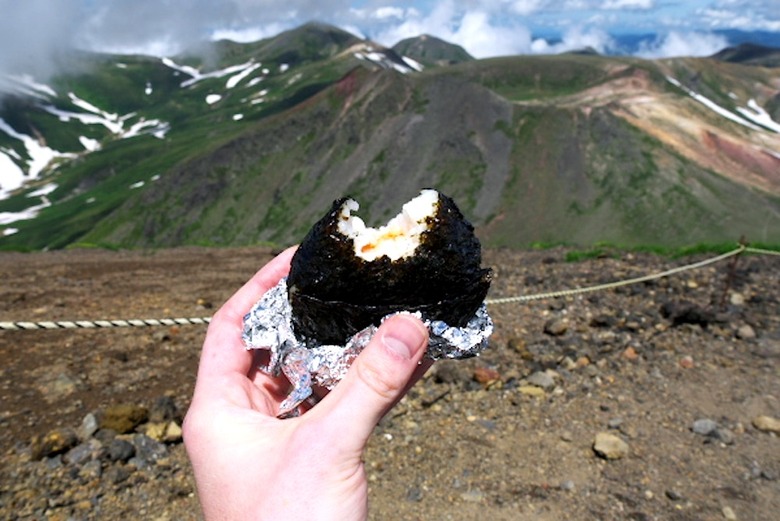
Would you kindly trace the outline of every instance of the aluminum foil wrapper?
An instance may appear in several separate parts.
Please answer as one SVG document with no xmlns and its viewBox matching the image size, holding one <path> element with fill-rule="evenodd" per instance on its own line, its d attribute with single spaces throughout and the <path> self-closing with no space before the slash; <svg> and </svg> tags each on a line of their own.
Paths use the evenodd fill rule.
<svg viewBox="0 0 780 521">
<path fill-rule="evenodd" d="M 345 375 L 352 362 L 368 344 L 378 327 L 370 326 L 356 333 L 343 345 L 311 345 L 298 339 L 294 333 L 292 323 L 292 311 L 288 298 L 286 278 L 284 278 L 258 301 L 244 317 L 243 340 L 247 349 L 260 349 L 270 351 L 269 364 L 258 368 L 265 373 L 274 376 L 282 374 L 290 381 L 292 389 L 280 406 L 279 417 L 297 416 L 299 405 L 311 397 L 314 384 L 331 390 Z M 476 356 L 486 347 L 494 326 L 484 303 L 475 314 L 464 327 L 452 327 L 441 321 L 424 320 L 418 312 L 412 314 L 423 320 L 430 333 L 426 356 L 431 359 L 458 359 Z"/>
</svg>

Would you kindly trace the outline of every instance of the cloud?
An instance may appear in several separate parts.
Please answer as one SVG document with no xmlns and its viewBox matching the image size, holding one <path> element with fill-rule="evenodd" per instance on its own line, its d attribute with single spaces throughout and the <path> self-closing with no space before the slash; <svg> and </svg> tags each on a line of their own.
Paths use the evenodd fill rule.
<svg viewBox="0 0 780 521">
<path fill-rule="evenodd" d="M 607 30 L 677 30 L 641 49 L 647 55 L 664 55 L 690 52 L 706 54 L 723 43 L 708 33 L 716 29 L 768 30 L 780 32 L 780 9 L 776 0 L 708 0 L 700 2 L 674 2 L 655 0 L 431 0 L 416 3 L 393 0 L 163 0 L 0 0 L 0 73 L 31 74 L 42 81 L 63 65 L 65 50 L 76 48 L 109 52 L 172 55 L 212 38 L 227 38 L 239 41 L 250 41 L 265 38 L 312 20 L 328 22 L 360 35 L 370 37 L 385 45 L 393 45 L 402 39 L 427 33 L 461 45 L 476 57 L 536 52 L 560 52 L 589 46 L 603 52 L 611 48 Z M 531 39 L 534 32 L 564 34 L 557 43 Z M 697 32 L 690 37 L 682 37 L 682 27 Z"/>
<path fill-rule="evenodd" d="M 719 9 L 709 8 L 699 10 L 697 14 L 701 17 L 702 22 L 706 23 L 711 29 L 736 29 L 748 31 L 755 30 L 759 30 L 775 32 L 780 32 L 780 7 L 771 10 L 757 6 L 751 6 L 744 9 L 733 8 L 729 9 Z"/>
<path fill-rule="evenodd" d="M 510 11 L 521 16 L 527 16 L 539 11 L 547 6 L 549 2 L 545 0 L 518 0 L 516 1 L 509 2 Z"/>
<path fill-rule="evenodd" d="M 74 43 L 74 37 L 70 30 L 78 21 L 79 13 L 71 10 L 67 2 L 50 2 L 46 0 L 27 0 L 23 2 L 12 0 L 0 0 L 0 65 L 0 73 L 20 74 L 25 73 L 46 76 L 55 70 L 62 57 L 58 50 L 71 47 Z"/>
<path fill-rule="evenodd" d="M 684 33 L 673 31 L 651 42 L 642 44 L 636 55 L 646 58 L 662 58 L 686 56 L 709 56 L 716 53 L 729 45 L 727 38 L 718 34 L 696 32 Z"/>
<path fill-rule="evenodd" d="M 471 54 L 478 58 L 492 56 L 515 54 L 530 51 L 531 34 L 528 29 L 518 24 L 497 24 L 487 10 L 479 9 L 464 10 L 456 6 L 454 1 L 440 1 L 426 16 L 419 12 L 408 13 L 405 19 L 397 23 L 386 24 L 370 36 L 379 43 L 390 46 L 403 39 L 418 36 L 422 34 L 429 34 L 462 46 Z"/>
<path fill-rule="evenodd" d="M 655 4 L 654 0 L 605 0 L 601 7 L 607 10 L 649 10 L 654 8 Z"/>
<path fill-rule="evenodd" d="M 594 28 L 587 29 L 576 27 L 565 32 L 560 42 L 550 44 L 546 40 L 540 39 L 534 40 L 531 51 L 538 54 L 554 54 L 591 48 L 600 53 L 604 54 L 612 50 L 615 46 L 613 39 L 605 31 Z"/>
</svg>

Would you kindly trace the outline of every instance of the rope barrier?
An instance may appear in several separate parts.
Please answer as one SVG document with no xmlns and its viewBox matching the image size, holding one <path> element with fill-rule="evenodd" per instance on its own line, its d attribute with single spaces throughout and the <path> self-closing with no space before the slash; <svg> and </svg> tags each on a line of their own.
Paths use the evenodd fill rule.
<svg viewBox="0 0 780 521">
<path fill-rule="evenodd" d="M 719 262 L 744 252 L 748 248 L 741 244 L 739 247 L 731 251 L 709 259 L 649 275 L 618 281 L 587 287 L 521 296 L 492 299 L 486 299 L 487 305 L 496 304 L 501 304 L 563 297 L 605 290 L 663 278 L 669 276 L 686 271 L 696 269 Z"/>
<path fill-rule="evenodd" d="M 208 324 L 212 317 L 204 317 L 202 318 L 174 318 L 152 319 L 108 320 L 101 320 L 91 321 L 87 320 L 73 321 L 53 321 L 31 322 L 27 321 L 9 322 L 11 321 L 0 322 L 0 330 L 76 329 L 91 329 L 110 328 L 133 327 L 143 327 Z"/>
<path fill-rule="evenodd" d="M 776 251 L 758 248 L 752 247 L 745 247 L 745 252 L 750 253 L 754 253 L 768 255 L 780 256 L 780 252 Z"/>
<path fill-rule="evenodd" d="M 605 290 L 655 280 L 717 263 L 743 253 L 753 253 L 780 256 L 780 252 L 751 247 L 741 244 L 736 249 L 714 257 L 653 274 L 592 286 L 535 294 L 501 298 L 489 299 L 485 301 L 487 305 L 495 305 L 563 297 Z M 0 331 L 8 330 L 96 329 L 105 328 L 170 326 L 179 325 L 204 325 L 210 323 L 211 317 L 196 317 L 194 318 L 134 319 L 124 320 L 109 320 L 49 321 L 34 322 L 28 321 L 0 321 Z"/>
</svg>

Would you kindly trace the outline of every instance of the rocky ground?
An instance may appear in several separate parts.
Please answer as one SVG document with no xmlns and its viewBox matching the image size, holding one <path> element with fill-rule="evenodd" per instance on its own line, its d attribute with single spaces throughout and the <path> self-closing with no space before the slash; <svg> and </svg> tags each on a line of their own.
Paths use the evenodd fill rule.
<svg viewBox="0 0 780 521">
<path fill-rule="evenodd" d="M 365 458 L 371 486 L 371 519 L 698 520 L 775 520 L 780 510 L 780 261 L 776 256 L 741 256 L 733 271 L 728 261 L 658 281 L 573 297 L 489 306 L 497 327 L 490 348 L 478 359 L 438 362 L 426 377 L 379 425 Z M 119 519 L 184 520 L 200 518 L 192 477 L 178 430 L 192 390 L 204 325 L 148 328 L 0 332 L 0 519 Z M 189 249 L 148 252 L 67 251 L 29 254 L 0 253 L 0 320 L 46 320 L 207 316 L 270 257 L 271 251 L 256 249 Z M 528 252 L 487 251 L 484 262 L 496 269 L 492 298 L 585 286 L 654 272 L 694 260 L 624 253 L 576 262 L 565 262 L 565 249 Z"/>
</svg>

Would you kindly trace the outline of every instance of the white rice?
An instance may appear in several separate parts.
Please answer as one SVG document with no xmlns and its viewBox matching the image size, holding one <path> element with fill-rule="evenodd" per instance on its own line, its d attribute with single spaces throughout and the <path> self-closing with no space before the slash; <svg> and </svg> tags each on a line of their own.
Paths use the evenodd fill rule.
<svg viewBox="0 0 780 521">
<path fill-rule="evenodd" d="M 430 219 L 435 216 L 439 197 L 437 190 L 421 190 L 421 194 L 403 205 L 402 211 L 385 225 L 377 229 L 367 227 L 360 217 L 351 215 L 351 212 L 359 210 L 359 204 L 351 199 L 347 200 L 342 207 L 338 227 L 338 231 L 353 241 L 355 255 L 367 261 L 372 261 L 384 256 L 389 257 L 391 261 L 411 256 L 419 245 L 421 234 L 427 230 Z"/>
</svg>

